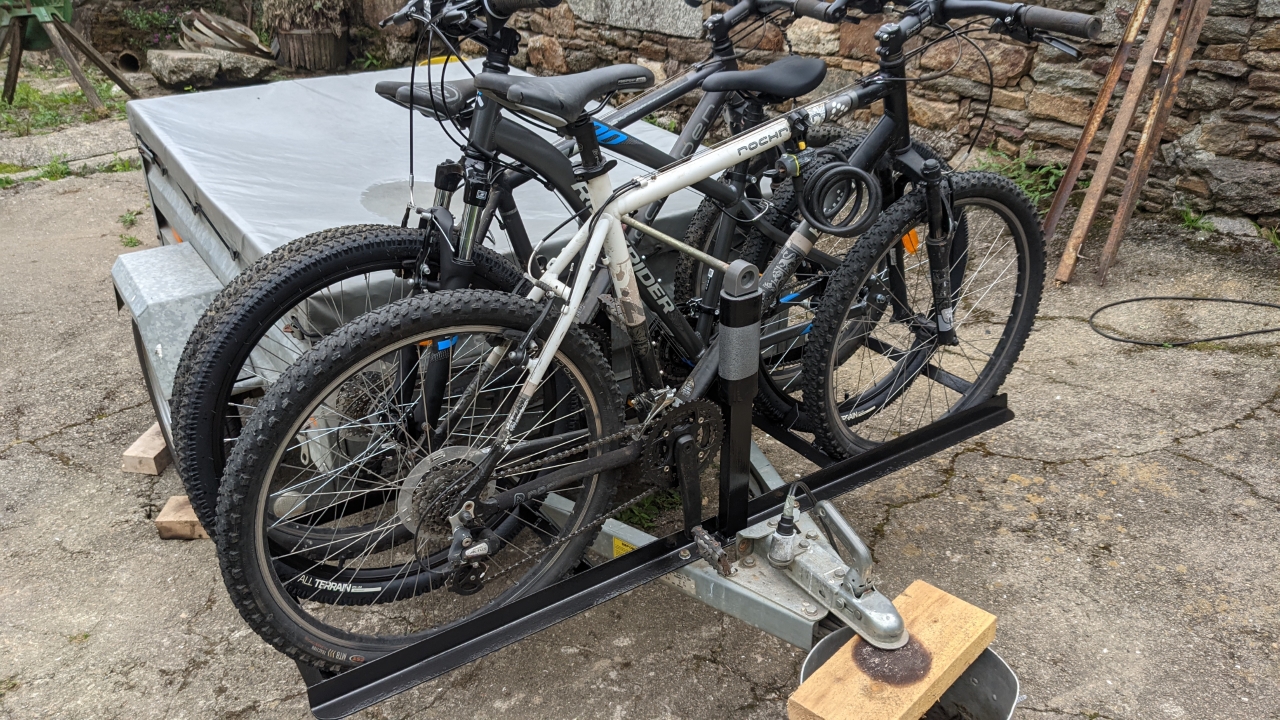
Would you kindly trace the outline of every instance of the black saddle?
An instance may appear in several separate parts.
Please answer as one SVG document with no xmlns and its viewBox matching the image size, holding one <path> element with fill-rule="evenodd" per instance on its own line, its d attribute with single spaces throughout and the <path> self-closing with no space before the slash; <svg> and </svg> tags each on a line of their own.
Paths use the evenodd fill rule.
<svg viewBox="0 0 1280 720">
<path fill-rule="evenodd" d="M 414 108 L 426 115 L 442 119 L 462 116 L 470 109 L 476 92 L 474 78 L 469 78 L 447 81 L 442 84 L 438 82 L 416 84 L 411 89 L 409 83 L 397 81 L 383 81 L 376 84 L 375 93 L 404 107 L 409 107 L 411 102 Z"/>
<path fill-rule="evenodd" d="M 723 92 L 734 91 L 756 93 L 767 102 L 777 102 L 802 96 L 816 89 L 825 78 L 826 64 L 821 59 L 790 56 L 755 70 L 719 72 L 702 81 L 702 89 L 707 92 Z"/>
<path fill-rule="evenodd" d="M 481 74 L 475 78 L 475 88 L 516 110 L 528 113 L 556 127 L 567 125 L 583 115 L 587 103 L 599 99 L 612 92 L 647 89 L 654 84 L 654 74 L 640 65 L 622 64 L 579 73 L 554 77 L 519 77 L 494 73 Z"/>
</svg>

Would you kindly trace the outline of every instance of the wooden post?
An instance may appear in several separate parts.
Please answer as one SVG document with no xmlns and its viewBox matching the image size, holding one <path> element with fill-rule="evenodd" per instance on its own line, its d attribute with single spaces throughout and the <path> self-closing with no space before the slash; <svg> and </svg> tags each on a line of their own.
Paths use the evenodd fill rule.
<svg viewBox="0 0 1280 720">
<path fill-rule="evenodd" d="M 65 38 L 79 50 L 111 80 L 132 98 L 136 99 L 141 97 L 137 90 L 94 48 L 68 25 L 58 15 L 52 15 L 54 23 Z"/>
<path fill-rule="evenodd" d="M 1059 184 L 1043 224 L 1043 234 L 1046 242 L 1051 240 L 1087 157 L 1087 153 L 1102 123 L 1110 101 L 1149 9 L 1151 0 L 1137 0 L 1124 35 L 1119 45 L 1082 133 L 1079 143 L 1074 150 L 1067 169 Z"/>
<path fill-rule="evenodd" d="M 788 700 L 789 720 L 919 720 L 994 639 L 996 624 L 995 616 L 948 594 L 918 579 L 894 601 L 912 638 L 906 647 L 893 651 L 878 651 L 857 637 L 846 645 L 804 682 Z"/>
<path fill-rule="evenodd" d="M 93 86 L 85 75 L 78 61 L 53 22 L 42 22 L 42 26 L 50 38 L 55 48 L 67 64 L 72 76 L 80 87 L 91 107 L 97 110 L 101 110 L 105 107 Z"/>
<path fill-rule="evenodd" d="M 2 95 L 4 102 L 11 105 L 13 101 L 20 69 L 23 50 L 23 40 L 26 17 L 13 17 L 10 22 L 8 35 L 10 47 L 10 55 Z"/>
<path fill-rule="evenodd" d="M 1069 282 L 1073 276 L 1080 249 L 1091 226 L 1113 170 L 1126 142 L 1128 132 L 1138 109 L 1155 56 L 1161 47 L 1175 7 L 1179 0 L 1160 0 L 1125 93 L 1080 211 L 1077 217 L 1055 275 L 1055 280 L 1061 283 Z"/>
<path fill-rule="evenodd" d="M 1186 0 L 1181 11 L 1178 24 L 1166 63 L 1161 74 L 1161 85 L 1158 89 L 1144 127 L 1107 240 L 1099 259 L 1098 283 L 1105 283 L 1108 270 L 1113 265 L 1128 222 L 1136 205 L 1142 188 L 1145 184 L 1175 98 L 1191 57 L 1194 52 L 1210 6 L 1210 0 Z"/>
</svg>

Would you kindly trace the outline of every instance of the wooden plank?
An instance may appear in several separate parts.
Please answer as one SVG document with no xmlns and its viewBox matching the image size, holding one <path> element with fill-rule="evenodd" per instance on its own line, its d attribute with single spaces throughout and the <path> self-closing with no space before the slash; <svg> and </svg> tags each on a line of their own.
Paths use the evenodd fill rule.
<svg viewBox="0 0 1280 720">
<path fill-rule="evenodd" d="M 171 462 L 171 456 L 162 431 L 157 422 L 138 438 L 124 453 L 122 459 L 122 471 L 127 472 L 154 475 L 160 475 Z"/>
<path fill-rule="evenodd" d="M 90 106 L 96 110 L 101 110 L 105 107 L 92 84 L 84 74 L 82 67 L 53 22 L 42 23 L 43 28 L 51 40 L 56 50 L 66 63 L 73 78 L 81 88 Z"/>
<path fill-rule="evenodd" d="M 23 51 L 23 37 L 26 19 L 25 17 L 16 17 L 11 19 L 8 31 L 10 50 L 10 55 L 2 94 L 0 98 L 7 104 L 12 104 L 21 66 L 21 59 Z"/>
<path fill-rule="evenodd" d="M 948 594 L 918 579 L 894 601 L 912 638 L 908 645 L 896 651 L 878 651 L 857 638 L 844 647 L 804 682 L 788 700 L 789 720 L 919 720 L 994 639 L 996 624 L 995 616 Z"/>
<path fill-rule="evenodd" d="M 1099 284 L 1105 284 L 1107 273 L 1114 262 L 1126 228 L 1145 184 L 1175 98 L 1191 57 L 1197 47 L 1198 39 L 1208 14 L 1210 0 L 1196 0 L 1184 3 L 1166 64 L 1161 73 L 1160 85 L 1147 118 L 1104 248 L 1100 256 L 1097 277 Z"/>
<path fill-rule="evenodd" d="M 1102 86 L 1064 175 L 1059 184 L 1043 223 L 1043 232 L 1046 243 L 1052 239 L 1058 223 L 1085 163 L 1088 151 L 1103 121 L 1116 86 L 1122 78 L 1124 67 L 1130 57 L 1133 45 L 1148 13 L 1151 0 L 1137 0 L 1120 44 L 1117 48 Z"/>
<path fill-rule="evenodd" d="M 1123 148 L 1143 94 L 1155 57 L 1161 46 L 1178 0 L 1160 0 L 1138 57 L 1128 85 L 1084 200 L 1054 277 L 1057 282 L 1064 283 L 1071 281 L 1079 255 L 1079 251 L 1092 224 L 1110 177 Z"/>
<path fill-rule="evenodd" d="M 154 523 L 161 539 L 180 539 L 189 540 L 209 538 L 199 521 L 186 495 L 170 497 L 161 511 L 155 518 Z"/>
<path fill-rule="evenodd" d="M 110 79 L 134 100 L 141 97 L 137 90 L 89 43 L 64 22 L 57 15 L 53 15 L 53 20 L 67 40 L 78 49 Z"/>
</svg>

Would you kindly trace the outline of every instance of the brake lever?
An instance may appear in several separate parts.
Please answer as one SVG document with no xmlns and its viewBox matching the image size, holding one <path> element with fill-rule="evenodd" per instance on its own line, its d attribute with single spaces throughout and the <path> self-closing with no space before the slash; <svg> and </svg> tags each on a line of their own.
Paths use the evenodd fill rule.
<svg viewBox="0 0 1280 720">
<path fill-rule="evenodd" d="M 1040 31 L 1031 31 L 1029 34 L 1032 41 L 1039 42 L 1050 46 L 1067 55 L 1073 59 L 1078 60 L 1082 57 L 1082 53 L 1078 48 L 1059 38 Z"/>
</svg>

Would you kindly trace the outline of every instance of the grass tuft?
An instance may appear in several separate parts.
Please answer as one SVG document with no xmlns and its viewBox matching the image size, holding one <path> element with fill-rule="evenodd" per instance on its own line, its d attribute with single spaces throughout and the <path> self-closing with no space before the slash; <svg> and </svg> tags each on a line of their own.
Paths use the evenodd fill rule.
<svg viewBox="0 0 1280 720">
<path fill-rule="evenodd" d="M 1180 209 L 1181 223 L 1183 227 L 1193 231 L 1202 232 L 1213 232 L 1216 228 L 1212 223 L 1186 205 Z"/>
<path fill-rule="evenodd" d="M 0 175 L 0 189 L 6 189 L 18 184 L 18 181 L 11 177 L 6 175 Z"/>
<path fill-rule="evenodd" d="M 70 176 L 72 173 L 70 166 L 61 156 L 57 156 L 42 168 L 38 178 L 54 181 L 60 180 Z"/>
<path fill-rule="evenodd" d="M 137 247 L 141 245 L 141 241 L 136 236 L 120 234 L 120 239 L 122 246 L 129 248 Z"/>
<path fill-rule="evenodd" d="M 93 83 L 105 106 L 102 112 L 95 111 L 78 88 L 73 91 L 59 92 L 41 92 L 25 82 L 18 82 L 12 105 L 0 105 L 0 134 L 26 136 L 37 130 L 49 130 L 82 122 L 91 122 L 108 117 L 124 118 L 125 99 L 113 99 L 111 95 L 114 84 L 107 79 Z"/>
<path fill-rule="evenodd" d="M 124 228 L 133 228 L 137 223 L 138 215 L 138 211 L 128 210 L 117 219 Z"/>
<path fill-rule="evenodd" d="M 1037 207 L 1041 207 L 1052 197 L 1065 174 L 1065 168 L 1062 164 L 1053 163 L 1033 167 L 1036 155 L 1029 146 L 1019 156 L 1015 157 L 1000 151 L 988 149 L 985 158 L 979 159 L 976 166 L 977 170 L 999 173 L 1011 179 L 1032 201 Z"/>
<path fill-rule="evenodd" d="M 657 519 L 664 512 L 681 507 L 682 502 L 677 490 L 670 490 L 649 497 L 624 511 L 618 515 L 618 520 L 626 524 L 645 530 L 655 527 Z"/>
</svg>

